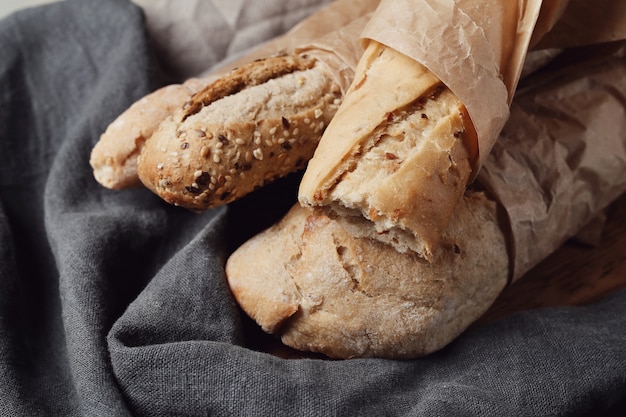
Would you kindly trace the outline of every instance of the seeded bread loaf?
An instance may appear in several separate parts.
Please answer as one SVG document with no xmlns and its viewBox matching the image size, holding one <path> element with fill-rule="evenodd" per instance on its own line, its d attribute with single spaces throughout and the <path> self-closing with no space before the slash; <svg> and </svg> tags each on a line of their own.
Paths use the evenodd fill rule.
<svg viewBox="0 0 626 417">
<path fill-rule="evenodd" d="M 228 283 L 237 302 L 265 331 L 276 335 L 287 345 L 299 350 L 319 352 L 335 358 L 366 357 L 414 358 L 436 351 L 450 342 L 487 310 L 506 284 L 508 275 L 508 261 L 504 237 L 498 223 L 495 203 L 487 199 L 483 193 L 470 192 L 460 200 L 430 263 L 412 252 L 400 253 L 391 246 L 374 239 L 355 236 L 354 229 L 374 228 L 371 222 L 352 223 L 353 219 L 334 215 L 322 208 L 295 206 L 280 222 L 246 242 L 229 257 L 226 267 Z M 366 230 L 360 235 L 370 235 Z"/>
<path fill-rule="evenodd" d="M 476 135 L 465 108 L 458 98 L 428 69 L 397 51 L 370 40 L 355 72 L 355 76 L 339 110 L 325 132 L 316 151 L 305 172 L 299 191 L 299 200 L 304 205 L 330 207 L 339 214 L 366 218 L 374 224 L 376 232 L 372 236 L 394 245 L 398 251 L 413 251 L 428 259 L 432 259 L 434 250 L 471 175 L 473 159 L 476 155 Z"/>
<path fill-rule="evenodd" d="M 90 161 L 95 179 L 103 186 L 112 189 L 118 189 L 142 186 L 137 174 L 137 160 L 145 141 L 151 137 L 161 121 L 190 99 L 194 92 L 200 90 L 207 84 L 208 80 L 201 78 L 192 78 L 181 84 L 174 84 L 163 87 L 151 93 L 134 103 L 108 126 L 92 150 L 90 157 Z"/>
<path fill-rule="evenodd" d="M 138 175 L 143 184 L 169 203 L 198 211 L 228 203 L 278 178 L 302 168 L 311 157 L 323 132 L 340 104 L 342 93 L 323 62 L 310 56 L 293 54 L 269 57 L 242 66 L 226 74 L 197 93 L 180 109 L 164 120 L 143 147 L 138 164 Z"/>
</svg>

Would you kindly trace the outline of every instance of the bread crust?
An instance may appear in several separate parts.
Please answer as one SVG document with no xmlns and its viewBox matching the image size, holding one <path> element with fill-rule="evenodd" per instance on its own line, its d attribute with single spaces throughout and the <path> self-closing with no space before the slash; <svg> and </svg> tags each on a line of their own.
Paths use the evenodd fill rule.
<svg viewBox="0 0 626 417">
<path fill-rule="evenodd" d="M 475 141 L 475 132 L 465 108 L 458 98 L 428 69 L 397 51 L 372 41 L 367 47 L 357 67 L 354 81 L 344 97 L 343 103 L 325 133 L 304 175 L 299 191 L 299 202 L 309 206 L 328 206 L 344 215 L 361 216 L 373 222 L 381 240 L 394 244 L 399 251 L 411 250 L 430 260 L 457 202 L 463 194 L 471 173 L 473 154 L 469 145 Z"/>
<path fill-rule="evenodd" d="M 497 220 L 496 205 L 481 193 L 468 193 L 458 205 L 431 263 L 411 252 L 401 253 L 391 246 L 371 238 L 355 236 L 354 228 L 372 228 L 369 222 L 347 225 L 348 219 L 330 214 L 327 210 L 296 205 L 279 223 L 249 240 L 229 257 L 226 267 L 228 282 L 235 298 L 244 310 L 266 330 L 276 335 L 287 345 L 300 350 L 320 352 L 334 358 L 369 357 L 412 358 L 429 354 L 447 345 L 483 313 L 489 307 L 506 284 L 508 275 L 508 261 L 504 238 Z"/>
<path fill-rule="evenodd" d="M 284 55 L 255 61 L 234 70 L 199 92 L 178 111 L 164 120 L 142 150 L 138 167 L 139 177 L 143 184 L 169 203 L 199 211 L 231 202 L 276 179 L 302 168 L 311 157 L 324 130 L 335 113 L 341 101 L 342 93 L 329 75 L 325 65 L 320 61 L 305 55 Z"/>
<path fill-rule="evenodd" d="M 109 125 L 92 150 L 89 161 L 92 168 L 94 177 L 102 186 L 112 189 L 122 189 L 142 186 L 137 173 L 138 157 L 144 144 L 152 135 L 163 120 L 191 98 L 194 92 L 203 88 L 209 81 L 199 78 L 191 78 L 184 83 L 168 85 L 158 89 L 135 102 Z"/>
</svg>

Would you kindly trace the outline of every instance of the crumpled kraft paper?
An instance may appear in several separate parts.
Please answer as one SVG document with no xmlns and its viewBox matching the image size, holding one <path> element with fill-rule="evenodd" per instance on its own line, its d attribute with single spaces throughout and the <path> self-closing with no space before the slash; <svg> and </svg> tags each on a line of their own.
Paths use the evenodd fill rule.
<svg viewBox="0 0 626 417">
<path fill-rule="evenodd" d="M 590 47 L 564 50 L 540 69 L 523 80 L 512 104 L 510 117 L 478 175 L 477 182 L 488 188 L 505 209 L 510 225 L 510 256 L 512 263 L 511 280 L 517 280 L 590 222 L 595 220 L 610 203 L 626 191 L 626 42 L 619 41 Z"/>
<path fill-rule="evenodd" d="M 481 166 L 498 136 L 509 115 L 509 106 L 514 94 L 535 25 L 541 9 L 542 0 L 516 1 L 487 0 L 479 2 L 471 0 L 382 0 L 361 36 L 365 39 L 371 39 L 397 50 L 421 63 L 437 76 L 461 99 L 468 111 L 477 133 L 479 154 L 475 171 Z"/>
</svg>

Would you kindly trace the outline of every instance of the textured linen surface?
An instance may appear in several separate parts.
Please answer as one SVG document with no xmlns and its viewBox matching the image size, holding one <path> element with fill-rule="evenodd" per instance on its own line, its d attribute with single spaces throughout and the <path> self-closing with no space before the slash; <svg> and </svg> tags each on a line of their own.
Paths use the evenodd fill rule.
<svg viewBox="0 0 626 417">
<path fill-rule="evenodd" d="M 367 359 L 332 361 L 313 359 L 283 359 L 249 348 L 250 323 L 239 311 L 225 284 L 223 265 L 229 252 L 244 239 L 277 219 L 295 199 L 297 178 L 289 178 L 229 206 L 198 214 L 169 206 L 144 189 L 111 191 L 96 184 L 87 161 L 92 147 L 109 122 L 139 98 L 169 81 L 146 29 L 142 9 L 127 1 L 83 1 L 56 3 L 11 15 L 0 22 L 0 416 L 331 416 L 335 415 L 532 416 L 600 415 L 623 405 L 626 388 L 626 291 L 621 291 L 587 307 L 545 309 L 527 312 L 471 330 L 439 352 L 422 359 L 407 361 Z M 224 46 L 237 30 L 224 38 L 214 63 L 237 51 Z M 262 26 L 266 39 L 287 28 L 278 20 L 271 30 Z M 299 2 L 310 11 L 312 2 Z"/>
</svg>

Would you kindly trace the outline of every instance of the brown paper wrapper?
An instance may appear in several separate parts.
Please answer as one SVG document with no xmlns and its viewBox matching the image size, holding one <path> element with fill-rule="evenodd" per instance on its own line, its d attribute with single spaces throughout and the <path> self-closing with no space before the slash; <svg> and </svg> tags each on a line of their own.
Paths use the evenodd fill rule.
<svg viewBox="0 0 626 417">
<path fill-rule="evenodd" d="M 509 108 L 542 4 L 540 0 L 499 1 L 495 0 L 478 2 L 471 0 L 445 1 L 423 0 L 382 0 L 363 33 L 363 39 L 372 39 L 393 48 L 418 61 L 439 77 L 464 103 L 472 120 L 478 136 L 478 155 L 476 170 L 481 166 L 497 138 L 509 115 Z"/>
<path fill-rule="evenodd" d="M 516 280 L 591 222 L 598 221 L 604 208 L 626 191 L 626 42 L 617 42 L 563 51 L 542 68 L 523 80 L 511 108 L 511 115 L 479 174 L 477 181 L 489 189 L 502 205 L 509 219 L 512 269 L 512 280 Z"/>
</svg>

